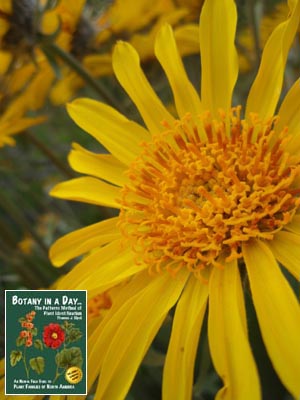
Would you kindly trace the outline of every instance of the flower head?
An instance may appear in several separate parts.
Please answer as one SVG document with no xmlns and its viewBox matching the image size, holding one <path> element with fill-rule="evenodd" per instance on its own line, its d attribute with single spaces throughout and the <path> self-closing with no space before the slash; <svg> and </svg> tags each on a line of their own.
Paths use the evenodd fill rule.
<svg viewBox="0 0 300 400">
<path fill-rule="evenodd" d="M 225 399 L 261 399 L 259 378 L 248 337 L 242 278 L 248 277 L 253 301 L 265 346 L 279 378 L 294 397 L 299 397 L 300 312 L 298 301 L 279 267 L 278 262 L 298 280 L 300 275 L 300 232 L 299 195 L 300 185 L 299 128 L 300 80 L 290 89 L 275 116 L 281 89 L 286 58 L 299 23 L 300 1 L 290 1 L 290 16 L 275 29 L 265 46 L 259 71 L 253 83 L 245 106 L 232 106 L 232 95 L 238 74 L 238 61 L 234 42 L 237 17 L 235 2 L 205 0 L 200 18 L 201 98 L 186 76 L 171 27 L 165 24 L 156 36 L 155 53 L 167 76 L 173 92 L 178 118 L 174 118 L 166 109 L 151 87 L 140 66 L 138 55 L 131 45 L 119 41 L 113 55 L 114 71 L 120 83 L 136 105 L 145 123 L 144 127 L 128 119 L 107 105 L 86 99 L 77 100 L 67 107 L 73 120 L 105 146 L 111 154 L 94 154 L 75 144 L 69 158 L 71 166 L 79 172 L 90 175 L 60 184 L 51 191 L 55 197 L 120 208 L 119 216 L 71 233 L 53 245 L 50 256 L 57 267 L 70 259 L 91 251 L 57 286 L 63 289 L 89 289 L 95 296 L 123 281 L 111 307 L 90 337 L 90 345 L 95 349 L 88 359 L 94 370 L 89 379 L 90 388 L 100 372 L 96 396 L 100 399 L 121 399 L 125 397 L 140 363 L 168 312 L 175 306 L 172 330 L 163 373 L 163 399 L 188 399 L 192 398 L 193 368 L 204 315 L 208 305 L 208 340 L 214 366 L 224 385 L 218 395 Z"/>
<path fill-rule="evenodd" d="M 54 323 L 50 323 L 50 324 L 44 327 L 43 336 L 43 341 L 46 346 L 55 349 L 59 348 L 63 343 L 65 339 L 65 333 L 64 331 L 59 324 Z"/>
</svg>

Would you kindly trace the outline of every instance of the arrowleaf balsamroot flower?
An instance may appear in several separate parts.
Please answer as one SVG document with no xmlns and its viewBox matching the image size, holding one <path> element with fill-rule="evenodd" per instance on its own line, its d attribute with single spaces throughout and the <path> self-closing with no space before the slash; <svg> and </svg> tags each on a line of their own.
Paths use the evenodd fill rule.
<svg viewBox="0 0 300 400">
<path fill-rule="evenodd" d="M 156 38 L 155 53 L 167 76 L 173 92 L 178 118 L 170 115 L 151 87 L 140 67 L 138 55 L 132 46 L 123 42 L 117 43 L 113 56 L 113 65 L 116 76 L 139 110 L 146 127 L 129 120 L 109 106 L 87 99 L 76 100 L 67 107 L 75 122 L 105 146 L 111 154 L 95 154 L 75 145 L 70 155 L 70 163 L 74 169 L 87 175 L 58 185 L 52 191 L 52 195 L 66 199 L 119 208 L 119 216 L 92 225 L 69 234 L 54 243 L 50 255 L 56 267 L 79 255 L 90 253 L 58 283 L 61 289 L 88 289 L 91 297 L 123 282 L 111 307 L 89 337 L 89 389 L 100 373 L 96 393 L 96 399 L 114 400 L 125 398 L 141 361 L 170 309 L 175 306 L 173 325 L 163 373 L 163 399 L 190 399 L 192 395 L 193 367 L 204 315 L 208 304 L 208 333 L 210 350 L 214 366 L 224 385 L 217 398 L 252 400 L 261 398 L 259 377 L 248 338 L 241 274 L 247 274 L 263 340 L 275 370 L 288 391 L 297 399 L 300 395 L 300 313 L 298 301 L 277 263 L 281 263 L 297 280 L 300 275 L 300 113 L 300 80 L 296 82 L 287 94 L 275 116 L 275 112 L 280 94 L 287 55 L 299 23 L 300 1 L 289 1 L 290 13 L 286 21 L 277 26 L 265 45 L 259 70 L 249 93 L 246 106 L 232 106 L 232 94 L 238 74 L 238 60 L 234 43 L 237 15 L 234 0 L 206 0 L 200 18 L 201 98 L 187 78 L 170 25 L 163 26 Z"/>
</svg>

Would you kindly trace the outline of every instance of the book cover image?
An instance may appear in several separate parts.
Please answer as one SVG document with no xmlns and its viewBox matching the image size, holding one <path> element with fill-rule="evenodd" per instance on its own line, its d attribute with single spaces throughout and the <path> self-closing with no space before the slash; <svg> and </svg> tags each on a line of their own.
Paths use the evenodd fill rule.
<svg viewBox="0 0 300 400">
<path fill-rule="evenodd" d="M 40 394 L 73 395 L 81 395 L 86 394 L 87 370 L 87 323 L 86 319 L 87 301 L 87 292 L 83 290 L 5 290 L 5 394 L 19 395 Z"/>
</svg>

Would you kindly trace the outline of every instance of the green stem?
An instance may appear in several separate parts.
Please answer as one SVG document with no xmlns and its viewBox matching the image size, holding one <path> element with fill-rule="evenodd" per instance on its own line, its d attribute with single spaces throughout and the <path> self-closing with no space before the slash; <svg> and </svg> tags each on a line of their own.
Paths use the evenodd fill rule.
<svg viewBox="0 0 300 400">
<path fill-rule="evenodd" d="M 27 366 L 26 359 L 26 346 L 24 346 L 23 359 L 23 361 L 26 373 L 27 379 L 29 379 L 29 370 Z"/>
<path fill-rule="evenodd" d="M 65 51 L 54 43 L 50 43 L 43 46 L 43 48 L 46 54 L 50 54 L 54 56 L 59 58 L 75 71 L 86 83 L 100 95 L 103 100 L 113 107 L 119 111 L 122 111 L 122 107 L 120 103 L 114 98 L 111 95 L 101 83 L 92 76 L 90 74 L 82 65 L 78 60 L 69 53 Z"/>
<path fill-rule="evenodd" d="M 28 140 L 40 150 L 61 172 L 69 178 L 74 178 L 75 175 L 73 173 L 60 159 L 56 157 L 54 153 L 41 141 L 34 135 L 33 135 L 28 131 L 24 131 L 23 134 L 27 139 Z"/>
<path fill-rule="evenodd" d="M 54 384 L 59 377 L 66 371 L 64 369 L 60 374 L 58 371 L 58 367 L 59 369 L 58 365 L 56 369 L 56 374 L 54 378 L 53 383 Z"/>
</svg>

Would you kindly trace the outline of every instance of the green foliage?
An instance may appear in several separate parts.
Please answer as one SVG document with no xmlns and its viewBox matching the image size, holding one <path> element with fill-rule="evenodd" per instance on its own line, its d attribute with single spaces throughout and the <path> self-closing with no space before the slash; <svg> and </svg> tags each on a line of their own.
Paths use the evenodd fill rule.
<svg viewBox="0 0 300 400">
<path fill-rule="evenodd" d="M 26 341 L 26 340 L 25 336 L 24 338 L 19 336 L 18 337 L 16 340 L 16 345 L 19 347 L 25 345 Z"/>
<path fill-rule="evenodd" d="M 66 333 L 65 339 L 65 343 L 67 344 L 72 343 L 78 341 L 82 337 L 82 333 L 79 328 L 77 328 L 76 329 L 75 324 L 64 321 L 63 329 L 65 330 L 65 335 Z"/>
<path fill-rule="evenodd" d="M 22 358 L 22 353 L 21 351 L 13 350 L 12 352 L 11 350 L 10 357 L 10 364 L 13 368 Z"/>
<path fill-rule="evenodd" d="M 38 349 L 39 350 L 43 350 L 43 343 L 40 339 L 36 339 L 34 342 L 34 347 Z"/>
<path fill-rule="evenodd" d="M 45 361 L 43 357 L 35 357 L 37 358 L 32 358 L 29 360 L 29 364 L 33 371 L 34 370 L 39 375 L 43 373 L 45 368 Z"/>
<path fill-rule="evenodd" d="M 57 354 L 55 358 L 56 359 L 56 363 L 58 367 L 66 369 L 67 368 L 73 366 L 81 367 L 83 361 L 81 349 L 78 347 L 73 347 L 65 349 L 64 349 Z"/>
<path fill-rule="evenodd" d="M 37 328 L 35 327 L 31 330 L 32 336 L 36 336 L 38 332 Z"/>
</svg>

